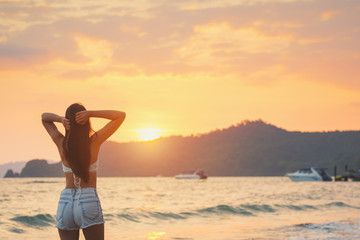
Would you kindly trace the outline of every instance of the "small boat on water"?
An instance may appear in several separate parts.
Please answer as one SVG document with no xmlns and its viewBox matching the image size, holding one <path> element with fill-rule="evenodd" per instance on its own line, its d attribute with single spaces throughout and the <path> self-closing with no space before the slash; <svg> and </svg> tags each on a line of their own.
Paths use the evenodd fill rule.
<svg viewBox="0 0 360 240">
<path fill-rule="evenodd" d="M 195 171 L 187 172 L 180 173 L 180 174 L 175 176 L 176 179 L 206 179 L 207 177 L 204 172 L 203 170 L 199 170 Z"/>
<path fill-rule="evenodd" d="M 288 173 L 287 176 L 293 181 L 332 181 L 332 179 L 326 172 L 324 168 L 318 168 L 310 167 L 308 168 L 302 168 L 293 173 Z"/>
</svg>

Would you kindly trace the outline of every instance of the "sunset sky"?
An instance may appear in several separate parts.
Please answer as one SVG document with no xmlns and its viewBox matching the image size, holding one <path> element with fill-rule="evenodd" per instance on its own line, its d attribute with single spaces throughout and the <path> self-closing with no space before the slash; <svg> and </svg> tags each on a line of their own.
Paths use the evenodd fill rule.
<svg viewBox="0 0 360 240">
<path fill-rule="evenodd" d="M 14 1 L 0 1 L 0 56 L 1 140 L 0 163 L 43 158 L 55 161 L 60 160 L 56 148 L 41 125 L 41 113 L 48 112 L 63 114 L 72 102 L 81 102 L 89 109 L 117 109 L 127 112 L 127 119 L 111 140 L 123 142 L 140 140 L 142 129 L 156 128 L 160 136 L 197 134 L 228 127 L 247 119 L 252 120 L 260 119 L 288 130 L 313 131 L 360 130 L 360 1 L 334 0 L 275 1 L 261 0 L 240 0 L 176 1 L 166 0 L 150 1 L 138 0 L 132 1 L 56 0 Z M 94 119 L 93 128 L 98 129 L 107 121 Z"/>
</svg>

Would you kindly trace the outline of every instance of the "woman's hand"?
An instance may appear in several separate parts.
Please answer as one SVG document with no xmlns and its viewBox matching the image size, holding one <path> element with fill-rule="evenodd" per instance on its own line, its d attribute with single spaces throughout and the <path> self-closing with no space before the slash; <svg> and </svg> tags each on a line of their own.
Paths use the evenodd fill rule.
<svg viewBox="0 0 360 240">
<path fill-rule="evenodd" d="M 61 120 L 61 122 L 66 130 L 70 130 L 70 120 L 65 118 L 64 116 Z"/>
<path fill-rule="evenodd" d="M 89 112 L 87 111 L 81 111 L 76 113 L 76 117 L 75 119 L 78 124 L 83 125 L 89 120 L 90 116 Z"/>
</svg>

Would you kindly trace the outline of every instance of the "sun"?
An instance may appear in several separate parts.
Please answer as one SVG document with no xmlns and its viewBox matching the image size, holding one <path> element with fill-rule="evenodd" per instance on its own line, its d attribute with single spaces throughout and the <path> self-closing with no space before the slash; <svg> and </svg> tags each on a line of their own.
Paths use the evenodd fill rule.
<svg viewBox="0 0 360 240">
<path fill-rule="evenodd" d="M 140 140 L 144 141 L 148 141 L 156 139 L 160 137 L 161 133 L 163 130 L 155 128 L 144 128 L 136 130 L 140 139 Z"/>
</svg>

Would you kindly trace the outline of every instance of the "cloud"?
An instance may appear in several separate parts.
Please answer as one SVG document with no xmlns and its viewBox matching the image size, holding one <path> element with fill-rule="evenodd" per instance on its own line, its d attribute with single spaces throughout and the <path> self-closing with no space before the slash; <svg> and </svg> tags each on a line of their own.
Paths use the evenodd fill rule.
<svg viewBox="0 0 360 240">
<path fill-rule="evenodd" d="M 309 80 L 329 82 L 348 87 L 360 87 L 357 77 L 359 73 L 359 50 L 360 30 L 358 26 L 359 18 L 359 3 L 355 1 L 321 0 L 317 1 L 283 1 L 273 2 L 259 1 L 252 4 L 245 4 L 228 1 L 212 1 L 206 6 L 200 1 L 190 1 L 179 3 L 160 1 L 146 4 L 141 8 L 135 4 L 105 2 L 101 4 L 94 2 L 81 3 L 59 2 L 43 4 L 21 2 L 2 4 L 1 13 L 6 17 L 12 16 L 12 21 L 4 21 L 0 29 L 0 62 L 12 59 L 9 64 L 0 66 L 0 70 L 7 70 L 13 64 L 12 68 L 24 69 L 36 65 L 48 69 L 58 66 L 58 77 L 85 77 L 112 72 L 134 75 L 141 74 L 155 75 L 164 74 L 192 74 L 203 73 L 216 75 L 231 74 L 237 75 L 246 82 L 276 81 L 279 76 L 291 74 L 301 76 Z M 15 64 L 17 60 L 28 64 Z M 267 69 L 269 75 L 265 78 Z"/>
<path fill-rule="evenodd" d="M 321 18 L 323 21 L 327 21 L 334 18 L 337 14 L 337 11 L 326 11 L 328 12 L 324 12 L 321 14 Z"/>
<path fill-rule="evenodd" d="M 37 48 L 25 46 L 17 45 L 5 44 L 1 44 L 0 47 L 0 56 L 4 57 L 5 58 L 10 58 L 17 59 L 23 61 L 30 59 L 39 55 L 42 55 L 46 53 L 45 49 L 41 48 Z"/>
</svg>

